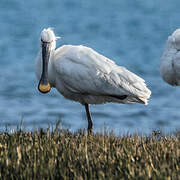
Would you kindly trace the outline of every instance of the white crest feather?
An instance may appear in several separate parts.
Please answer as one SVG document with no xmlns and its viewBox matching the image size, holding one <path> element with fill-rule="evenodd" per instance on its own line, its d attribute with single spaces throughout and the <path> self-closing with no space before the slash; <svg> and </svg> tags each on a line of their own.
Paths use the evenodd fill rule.
<svg viewBox="0 0 180 180">
<path fill-rule="evenodd" d="M 58 40 L 56 39 L 60 39 L 60 37 L 55 36 L 55 34 L 53 30 L 53 28 L 49 27 L 50 28 L 44 29 L 42 30 L 41 35 L 41 40 L 44 42 L 52 42 Z"/>
</svg>

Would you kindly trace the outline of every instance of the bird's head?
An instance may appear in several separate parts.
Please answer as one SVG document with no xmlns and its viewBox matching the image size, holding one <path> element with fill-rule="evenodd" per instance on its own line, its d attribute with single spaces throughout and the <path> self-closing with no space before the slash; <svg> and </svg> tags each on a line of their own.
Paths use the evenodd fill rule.
<svg viewBox="0 0 180 180">
<path fill-rule="evenodd" d="M 180 50 L 180 29 L 177 29 L 177 30 L 173 32 L 173 33 L 169 38 L 169 39 L 177 50 Z"/>
<path fill-rule="evenodd" d="M 46 28 L 48 29 L 43 29 L 41 33 L 41 46 L 43 43 L 47 43 L 51 44 L 51 48 L 54 49 L 55 49 L 56 45 L 56 40 L 61 38 L 56 36 L 55 35 L 55 34 L 52 28 Z"/>
</svg>

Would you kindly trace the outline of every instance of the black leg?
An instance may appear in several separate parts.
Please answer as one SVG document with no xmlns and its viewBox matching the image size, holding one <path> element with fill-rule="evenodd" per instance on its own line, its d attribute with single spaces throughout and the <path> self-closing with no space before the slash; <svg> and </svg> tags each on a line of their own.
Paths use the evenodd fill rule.
<svg viewBox="0 0 180 180">
<path fill-rule="evenodd" d="M 93 128 L 93 125 L 90 112 L 89 109 L 89 104 L 85 104 L 86 113 L 88 122 L 88 133 L 91 133 Z"/>
</svg>

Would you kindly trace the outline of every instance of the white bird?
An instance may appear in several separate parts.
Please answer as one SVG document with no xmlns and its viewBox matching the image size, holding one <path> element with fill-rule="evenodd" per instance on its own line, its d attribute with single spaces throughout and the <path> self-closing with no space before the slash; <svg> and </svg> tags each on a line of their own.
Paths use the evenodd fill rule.
<svg viewBox="0 0 180 180">
<path fill-rule="evenodd" d="M 144 80 L 138 76 L 121 66 L 116 65 L 113 61 L 102 55 L 98 53 L 92 49 L 88 47 L 80 45 L 76 46 L 72 45 L 65 45 L 57 49 L 56 48 L 56 40 L 58 39 L 51 28 L 43 30 L 41 34 L 41 48 L 38 54 L 36 61 L 36 73 L 37 77 L 40 81 L 39 82 L 38 88 L 40 92 L 45 93 L 49 92 L 52 87 L 56 88 L 64 97 L 71 100 L 80 102 L 81 104 L 85 106 L 88 123 L 88 132 L 92 131 L 93 124 L 91 118 L 89 110 L 89 104 L 101 104 L 109 102 L 113 102 L 126 104 L 130 104 L 136 102 L 144 104 L 147 104 L 147 101 L 151 94 L 151 91 L 147 88 Z"/>
<path fill-rule="evenodd" d="M 160 68 L 160 73 L 164 81 L 165 81 L 169 84 L 173 86 L 180 86 L 180 29 L 176 29 L 178 30 L 174 31 L 172 35 L 168 37 L 168 39 L 162 55 L 161 57 Z"/>
</svg>

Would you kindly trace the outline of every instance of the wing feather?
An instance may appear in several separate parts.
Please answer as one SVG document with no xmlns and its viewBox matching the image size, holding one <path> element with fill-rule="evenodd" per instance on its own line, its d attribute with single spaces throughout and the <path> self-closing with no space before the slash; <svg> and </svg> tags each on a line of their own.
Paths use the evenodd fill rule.
<svg viewBox="0 0 180 180">
<path fill-rule="evenodd" d="M 110 95 L 119 96 L 128 95 L 136 97 L 149 98 L 151 91 L 147 88 L 143 79 L 121 66 L 117 66 L 114 62 L 106 57 L 101 55 L 92 49 L 84 46 L 73 46 L 68 49 L 65 53 L 57 58 L 56 63 L 56 70 L 68 87 L 73 91 L 79 93 L 91 94 L 96 95 Z"/>
</svg>

